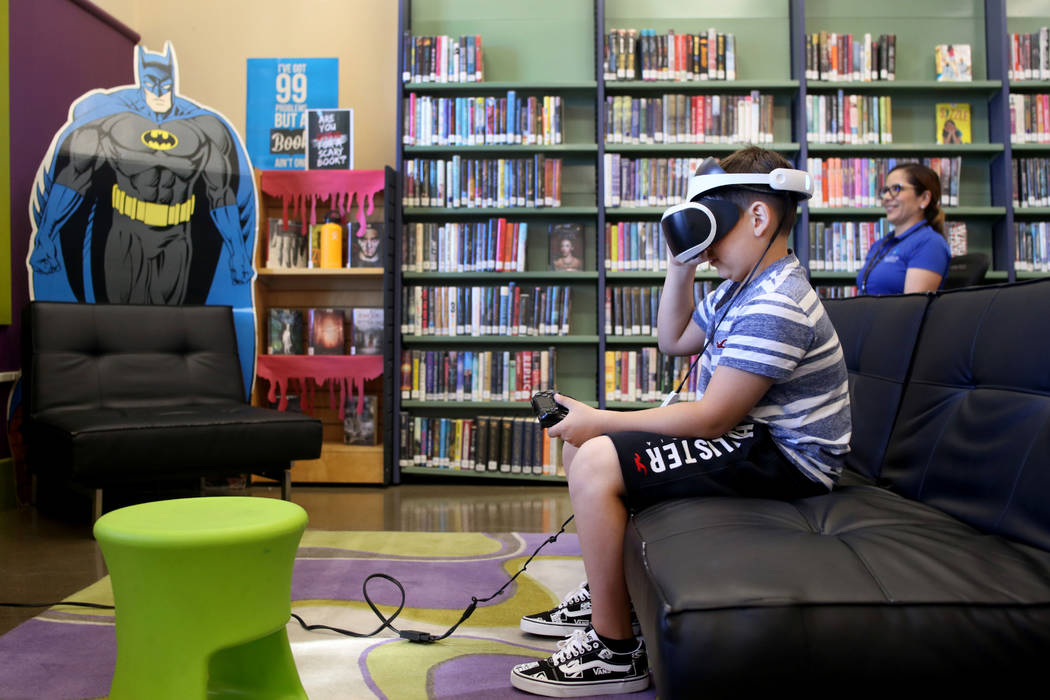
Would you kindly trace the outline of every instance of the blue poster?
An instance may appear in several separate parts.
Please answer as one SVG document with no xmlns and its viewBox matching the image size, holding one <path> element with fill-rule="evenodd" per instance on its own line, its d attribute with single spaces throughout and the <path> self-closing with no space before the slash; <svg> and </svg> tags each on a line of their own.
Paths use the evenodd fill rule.
<svg viewBox="0 0 1050 700">
<path fill-rule="evenodd" d="M 266 170 L 306 168 L 305 128 L 307 109 L 327 109 L 338 107 L 338 58 L 248 58 L 247 63 L 247 97 L 246 134 L 247 150 L 255 168 Z"/>
</svg>

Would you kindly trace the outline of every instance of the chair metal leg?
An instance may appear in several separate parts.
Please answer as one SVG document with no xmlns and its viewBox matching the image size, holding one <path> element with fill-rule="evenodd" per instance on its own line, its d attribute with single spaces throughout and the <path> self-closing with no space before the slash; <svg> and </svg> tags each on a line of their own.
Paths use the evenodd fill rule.
<svg viewBox="0 0 1050 700">
<path fill-rule="evenodd" d="M 282 500 L 290 501 L 291 481 L 291 469 L 289 468 L 283 471 L 281 482 L 281 493 Z"/>
<path fill-rule="evenodd" d="M 101 517 L 103 501 L 102 489 L 98 488 L 93 490 L 92 524 L 93 524 Z"/>
</svg>

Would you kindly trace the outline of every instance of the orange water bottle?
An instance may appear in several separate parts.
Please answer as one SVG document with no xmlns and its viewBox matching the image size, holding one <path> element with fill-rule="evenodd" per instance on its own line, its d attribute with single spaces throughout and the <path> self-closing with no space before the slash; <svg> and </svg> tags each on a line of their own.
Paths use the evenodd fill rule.
<svg viewBox="0 0 1050 700">
<path fill-rule="evenodd" d="M 320 233 L 321 268 L 342 268 L 342 247 L 343 229 L 338 212 L 332 211 L 325 217 L 325 223 L 321 226 Z"/>
</svg>

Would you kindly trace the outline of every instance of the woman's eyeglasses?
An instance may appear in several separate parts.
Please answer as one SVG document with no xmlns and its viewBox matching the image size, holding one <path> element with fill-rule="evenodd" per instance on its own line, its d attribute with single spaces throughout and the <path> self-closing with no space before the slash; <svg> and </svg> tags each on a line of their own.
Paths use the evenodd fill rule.
<svg viewBox="0 0 1050 700">
<path fill-rule="evenodd" d="M 886 198 L 887 196 L 895 200 L 899 195 L 902 189 L 906 188 L 911 189 L 918 189 L 911 185 L 893 184 L 895 185 L 885 186 L 880 189 L 878 193 L 880 198 Z"/>
</svg>

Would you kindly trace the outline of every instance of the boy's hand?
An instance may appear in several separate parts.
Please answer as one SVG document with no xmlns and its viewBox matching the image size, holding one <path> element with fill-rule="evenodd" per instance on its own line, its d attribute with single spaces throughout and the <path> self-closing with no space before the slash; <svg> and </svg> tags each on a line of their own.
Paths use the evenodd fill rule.
<svg viewBox="0 0 1050 700">
<path fill-rule="evenodd" d="M 556 393 L 554 397 L 555 401 L 568 409 L 568 414 L 555 425 L 548 429 L 548 435 L 562 439 L 576 447 L 580 446 L 587 440 L 607 432 L 601 416 L 603 412 L 586 404 L 566 396 Z"/>
</svg>

